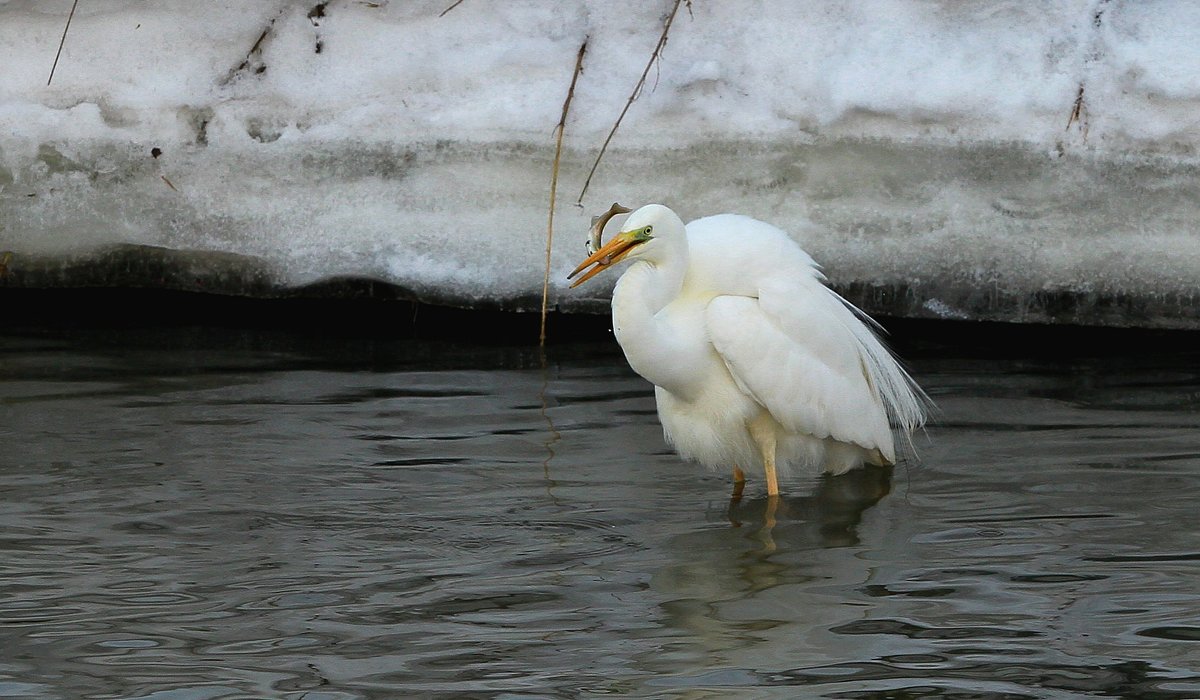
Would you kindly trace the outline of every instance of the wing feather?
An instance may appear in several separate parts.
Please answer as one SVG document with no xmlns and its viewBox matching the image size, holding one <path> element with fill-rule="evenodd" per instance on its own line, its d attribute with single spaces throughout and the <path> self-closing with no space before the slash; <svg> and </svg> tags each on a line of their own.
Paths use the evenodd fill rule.
<svg viewBox="0 0 1200 700">
<path fill-rule="evenodd" d="M 766 281 L 757 298 L 725 295 L 712 299 L 705 312 L 710 339 L 740 388 L 766 409 L 786 429 L 823 438 L 829 437 L 868 449 L 878 449 L 890 462 L 895 460 L 895 449 L 889 422 L 889 413 L 907 431 L 924 419 L 919 397 L 914 395 L 907 375 L 870 329 L 855 314 L 856 310 L 814 278 L 810 281 Z M 898 387 L 902 396 L 894 397 Z"/>
<path fill-rule="evenodd" d="M 894 445 L 889 422 L 910 434 L 922 425 L 932 404 L 879 338 L 882 327 L 825 285 L 819 266 L 782 231 L 763 222 L 737 215 L 716 215 L 687 225 L 694 263 L 687 282 L 696 293 L 716 288 L 725 292 L 709 301 L 704 314 L 709 338 L 741 390 L 752 397 L 788 429 L 877 449 L 890 461 L 894 461 Z M 736 232 L 737 246 L 730 246 L 731 232 Z"/>
</svg>

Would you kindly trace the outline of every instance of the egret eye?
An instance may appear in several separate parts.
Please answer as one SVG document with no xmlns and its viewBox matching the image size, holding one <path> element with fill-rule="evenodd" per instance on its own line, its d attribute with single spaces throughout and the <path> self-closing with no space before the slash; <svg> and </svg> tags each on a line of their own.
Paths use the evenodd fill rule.
<svg viewBox="0 0 1200 700">
<path fill-rule="evenodd" d="M 643 232 L 646 236 L 647 235 L 651 234 L 652 230 L 652 226 L 647 225 L 644 229 Z"/>
</svg>

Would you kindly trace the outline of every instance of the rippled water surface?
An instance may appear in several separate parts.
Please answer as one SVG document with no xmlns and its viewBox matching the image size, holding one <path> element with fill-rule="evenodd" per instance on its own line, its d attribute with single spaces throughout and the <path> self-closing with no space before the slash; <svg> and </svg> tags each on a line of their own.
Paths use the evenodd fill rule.
<svg viewBox="0 0 1200 700">
<path fill-rule="evenodd" d="M 1200 698 L 1200 353 L 1150 348 L 1047 359 L 926 349 L 910 353 L 911 366 L 941 407 L 940 420 L 916 443 L 923 461 L 834 478 L 794 477 L 774 509 L 755 479 L 731 506 L 728 478 L 681 463 L 664 447 L 649 387 L 631 373 L 610 342 L 552 347 L 544 370 L 532 349 L 379 339 L 318 340 L 311 334 L 176 330 L 7 331 L 0 338 L 0 697 L 43 698 L 539 698 L 612 696 L 697 697 Z"/>
</svg>

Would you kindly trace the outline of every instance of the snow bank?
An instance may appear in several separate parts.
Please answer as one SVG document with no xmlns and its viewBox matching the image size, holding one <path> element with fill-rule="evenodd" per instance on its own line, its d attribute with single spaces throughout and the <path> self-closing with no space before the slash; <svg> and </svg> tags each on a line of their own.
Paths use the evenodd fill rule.
<svg viewBox="0 0 1200 700">
<path fill-rule="evenodd" d="M 664 56 L 623 122 L 580 209 L 573 204 L 596 152 L 640 74 L 674 2 L 461 1 L 341 0 L 267 3 L 91 0 L 79 4 L 52 82 L 46 85 L 71 0 L 0 0 L 0 262 L 0 284 L 23 286 L 117 283 L 172 286 L 233 293 L 280 294 L 330 278 L 357 277 L 385 281 L 424 301 L 534 309 L 540 298 L 553 135 L 581 42 L 589 46 L 567 124 L 553 260 L 551 298 L 564 310 L 602 310 L 611 279 L 568 291 L 563 276 L 581 258 L 588 219 L 615 200 L 634 206 L 660 200 L 689 218 L 728 210 L 749 214 L 794 231 L 842 291 L 872 311 L 932 317 L 1197 327 L 1195 280 L 1200 279 L 1200 155 L 1200 5 L 1186 0 L 1060 0 L 1056 2 L 929 0 L 692 3 L 676 16 Z"/>
</svg>

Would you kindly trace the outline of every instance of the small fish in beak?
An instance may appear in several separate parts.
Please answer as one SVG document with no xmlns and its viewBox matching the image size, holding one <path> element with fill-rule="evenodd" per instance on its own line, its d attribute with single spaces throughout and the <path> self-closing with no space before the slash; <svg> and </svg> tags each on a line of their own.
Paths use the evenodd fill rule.
<svg viewBox="0 0 1200 700">
<path fill-rule="evenodd" d="M 613 243 L 616 237 L 607 245 L 602 245 L 603 229 L 611 219 L 618 215 L 629 213 L 633 210 L 624 207 L 614 202 L 604 214 L 593 218 L 587 243 L 588 258 L 575 269 L 568 277 L 569 280 L 593 263 L 597 266 L 571 285 L 572 289 L 581 284 L 619 260 L 632 244 L 628 245 L 620 250 L 613 249 Z"/>
</svg>

